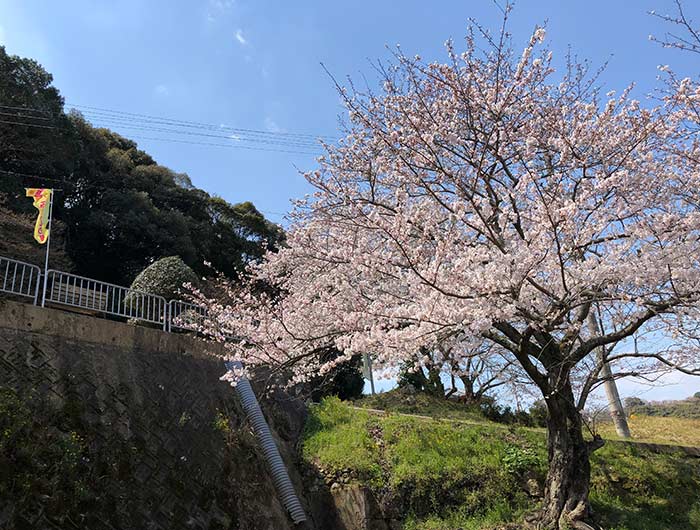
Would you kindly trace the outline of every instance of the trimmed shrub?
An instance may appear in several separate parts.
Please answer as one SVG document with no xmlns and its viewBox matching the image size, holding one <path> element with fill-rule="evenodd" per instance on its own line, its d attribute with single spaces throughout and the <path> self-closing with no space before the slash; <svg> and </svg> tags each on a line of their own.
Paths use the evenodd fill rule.
<svg viewBox="0 0 700 530">
<path fill-rule="evenodd" d="M 132 283 L 131 288 L 132 289 L 163 297 L 167 299 L 178 298 L 185 283 L 191 283 L 197 285 L 199 280 L 194 271 L 188 266 L 183 261 L 179 256 L 164 257 L 150 265 L 141 272 Z M 125 303 L 129 303 L 129 297 L 126 297 Z"/>
</svg>

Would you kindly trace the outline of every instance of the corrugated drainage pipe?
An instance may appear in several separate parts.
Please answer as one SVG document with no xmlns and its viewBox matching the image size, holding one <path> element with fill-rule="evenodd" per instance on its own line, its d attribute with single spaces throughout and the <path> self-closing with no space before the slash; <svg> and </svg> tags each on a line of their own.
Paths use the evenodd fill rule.
<svg viewBox="0 0 700 530">
<path fill-rule="evenodd" d="M 295 524 L 303 523 L 307 520 L 305 513 L 296 494 L 288 473 L 253 390 L 247 378 L 241 378 L 234 387 L 242 403 L 243 408 L 251 424 L 262 449 L 265 458 L 270 468 L 273 481 L 279 496 Z M 228 370 L 240 369 L 242 365 L 237 361 L 228 361 L 224 363 Z"/>
</svg>

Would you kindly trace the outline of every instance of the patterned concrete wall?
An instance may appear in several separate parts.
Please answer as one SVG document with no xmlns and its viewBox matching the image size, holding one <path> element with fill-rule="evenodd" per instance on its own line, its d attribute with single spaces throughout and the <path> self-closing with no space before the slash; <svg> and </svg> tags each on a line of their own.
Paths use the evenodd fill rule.
<svg viewBox="0 0 700 530">
<path fill-rule="evenodd" d="M 203 344 L 188 337 L 130 325 L 0 300 L 0 388 L 13 389 L 31 406 L 33 420 L 77 433 L 84 446 L 80 464 L 89 502 L 72 499 L 56 500 L 54 492 L 35 494 L 36 498 L 0 498 L 0 529 L 142 529 L 155 530 L 236 528 L 285 530 L 290 524 L 276 497 L 254 440 L 245 427 L 232 389 L 218 380 L 223 370 L 220 362 L 205 353 Z M 281 427 L 291 442 L 298 434 L 300 423 Z M 69 501 L 77 507 L 68 513 L 59 506 Z"/>
</svg>

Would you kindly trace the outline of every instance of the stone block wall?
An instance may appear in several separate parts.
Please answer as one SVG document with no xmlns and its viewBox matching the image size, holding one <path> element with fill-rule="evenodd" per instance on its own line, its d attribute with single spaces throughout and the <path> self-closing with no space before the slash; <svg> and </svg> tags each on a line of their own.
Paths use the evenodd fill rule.
<svg viewBox="0 0 700 530">
<path fill-rule="evenodd" d="M 0 300 L 0 388 L 7 399 L 15 399 L 4 420 L 7 434 L 0 442 L 5 461 L 0 463 L 0 528 L 11 530 L 76 529 L 104 530 L 255 529 L 284 530 L 292 526 L 275 494 L 266 467 L 242 416 L 232 388 L 218 380 L 223 371 L 222 362 L 206 353 L 207 345 L 190 337 L 56 310 Z M 278 428 L 281 443 L 293 446 L 303 424 L 303 408 L 293 406 L 283 414 L 273 405 L 283 424 Z M 294 458 L 293 449 L 282 447 L 287 460 Z M 60 457 L 45 456 L 66 446 Z M 11 445 L 36 443 L 37 449 Z M 57 470 L 54 458 L 66 466 Z"/>
</svg>

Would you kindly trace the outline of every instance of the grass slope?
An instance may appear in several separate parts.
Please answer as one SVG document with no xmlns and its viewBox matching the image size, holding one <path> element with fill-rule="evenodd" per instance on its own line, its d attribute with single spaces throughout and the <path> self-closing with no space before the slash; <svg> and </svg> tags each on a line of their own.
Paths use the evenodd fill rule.
<svg viewBox="0 0 700 530">
<path fill-rule="evenodd" d="M 415 393 L 408 393 L 399 388 L 391 391 L 370 395 L 366 395 L 353 402 L 354 405 L 365 408 L 382 410 L 405 414 L 412 414 L 443 418 L 483 422 L 484 418 L 478 405 L 467 405 L 451 400 L 437 398 L 421 392 Z"/>
<path fill-rule="evenodd" d="M 700 419 L 675 417 L 649 416 L 634 413 L 627 419 L 634 441 L 640 441 L 654 443 L 700 447 Z M 605 422 L 597 425 L 598 432 L 606 439 L 618 439 L 612 422 Z"/>
<path fill-rule="evenodd" d="M 537 508 L 539 491 L 546 471 L 545 433 L 535 430 L 489 423 L 471 424 L 446 419 L 428 420 L 390 414 L 381 416 L 353 408 L 335 398 L 329 398 L 311 409 L 305 431 L 303 454 L 305 460 L 323 470 L 325 475 L 350 475 L 352 480 L 369 486 L 379 498 L 391 498 L 397 514 L 403 518 L 406 530 L 472 530 L 497 528 L 501 524 L 520 521 L 523 515 Z M 659 455 L 616 444 L 609 444 L 592 456 L 593 470 L 591 500 L 603 526 L 610 530 L 700 530 L 700 461 L 679 454 Z"/>
</svg>

